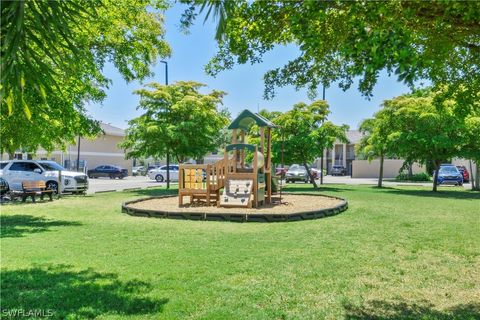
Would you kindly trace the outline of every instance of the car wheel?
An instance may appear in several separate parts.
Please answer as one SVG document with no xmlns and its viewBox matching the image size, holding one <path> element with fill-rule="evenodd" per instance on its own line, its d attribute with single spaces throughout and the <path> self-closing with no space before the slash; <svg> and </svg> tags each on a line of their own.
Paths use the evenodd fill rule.
<svg viewBox="0 0 480 320">
<path fill-rule="evenodd" d="M 115 179 L 115 176 L 111 175 L 109 175 L 110 180 L 111 179 Z"/>
<path fill-rule="evenodd" d="M 125 177 L 122 175 L 117 178 L 122 179 Z"/>
<path fill-rule="evenodd" d="M 164 181 L 164 177 L 160 174 L 159 174 L 155 176 L 155 180 L 158 182 L 162 182 Z"/>
<path fill-rule="evenodd" d="M 308 179 L 304 181 L 305 184 L 309 183 Z"/>
<path fill-rule="evenodd" d="M 91 175 L 87 176 L 91 179 L 94 177 Z"/>
<path fill-rule="evenodd" d="M 58 192 L 58 183 L 54 181 L 48 181 L 46 184 L 46 189 L 54 190 L 54 194 L 57 194 Z"/>
</svg>

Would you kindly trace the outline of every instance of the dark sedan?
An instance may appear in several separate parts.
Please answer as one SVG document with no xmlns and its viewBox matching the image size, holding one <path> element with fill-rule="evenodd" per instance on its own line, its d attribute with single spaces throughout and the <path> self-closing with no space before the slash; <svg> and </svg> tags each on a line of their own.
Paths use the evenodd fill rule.
<svg viewBox="0 0 480 320">
<path fill-rule="evenodd" d="M 332 168 L 331 175 L 334 176 L 342 176 L 346 175 L 347 172 L 345 167 L 341 165 L 333 165 Z"/>
<path fill-rule="evenodd" d="M 122 179 L 127 176 L 128 176 L 128 170 L 117 166 L 109 165 L 101 165 L 103 166 L 99 166 L 94 169 L 90 170 L 88 170 L 87 174 L 89 178 L 107 177 L 111 179 L 113 179 L 117 178 Z"/>
</svg>

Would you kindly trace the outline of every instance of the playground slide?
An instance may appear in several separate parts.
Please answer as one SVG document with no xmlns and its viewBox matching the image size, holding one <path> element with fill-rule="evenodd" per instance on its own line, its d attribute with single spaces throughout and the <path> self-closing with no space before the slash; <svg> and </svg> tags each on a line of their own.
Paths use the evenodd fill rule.
<svg viewBox="0 0 480 320">
<path fill-rule="evenodd" d="M 225 187 L 222 195 L 220 198 L 220 206 L 244 207 L 248 207 L 251 201 L 252 192 L 253 186 L 253 180 L 246 180 L 228 179 L 225 183 Z"/>
</svg>

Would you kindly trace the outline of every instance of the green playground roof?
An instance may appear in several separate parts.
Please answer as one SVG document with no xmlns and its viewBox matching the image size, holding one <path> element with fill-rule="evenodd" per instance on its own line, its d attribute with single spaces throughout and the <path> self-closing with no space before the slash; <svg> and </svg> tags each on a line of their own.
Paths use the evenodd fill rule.
<svg viewBox="0 0 480 320">
<path fill-rule="evenodd" d="M 277 126 L 269 120 L 257 113 L 254 113 L 246 109 L 245 109 L 235 118 L 229 126 L 228 129 L 237 129 L 248 130 L 251 124 L 254 123 L 260 127 L 278 128 Z"/>
</svg>

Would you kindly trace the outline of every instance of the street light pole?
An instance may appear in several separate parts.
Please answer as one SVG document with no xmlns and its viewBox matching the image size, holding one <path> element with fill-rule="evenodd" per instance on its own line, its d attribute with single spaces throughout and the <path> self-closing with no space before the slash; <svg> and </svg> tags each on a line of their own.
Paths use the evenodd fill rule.
<svg viewBox="0 0 480 320">
<path fill-rule="evenodd" d="M 167 146 L 166 162 L 167 170 L 166 185 L 166 189 L 169 189 L 170 187 L 170 155 L 168 147 L 168 144 Z M 168 65 L 167 61 L 163 61 L 162 59 L 161 63 L 165 64 L 165 85 L 168 86 Z"/>
<path fill-rule="evenodd" d="M 321 185 L 323 185 L 323 178 L 324 162 L 324 150 L 322 147 L 321 159 L 320 182 Z M 322 100 L 325 100 L 325 84 L 323 87 L 323 93 Z"/>
<path fill-rule="evenodd" d="M 79 139 L 81 139 L 80 135 L 78 135 L 77 148 L 77 152 L 76 167 L 76 171 L 79 172 L 80 156 L 80 146 L 81 140 Z"/>
</svg>

